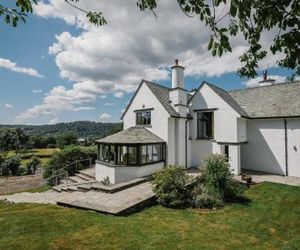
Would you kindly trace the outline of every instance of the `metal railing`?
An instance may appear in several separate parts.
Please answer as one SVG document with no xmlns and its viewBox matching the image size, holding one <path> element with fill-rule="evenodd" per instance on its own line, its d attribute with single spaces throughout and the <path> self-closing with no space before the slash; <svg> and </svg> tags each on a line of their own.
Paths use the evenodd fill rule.
<svg viewBox="0 0 300 250">
<path fill-rule="evenodd" d="M 44 181 L 52 186 L 56 186 L 60 184 L 61 184 L 61 180 L 65 180 L 66 186 L 68 185 L 69 179 L 69 168 L 73 165 L 74 165 L 74 169 L 72 169 L 71 174 L 77 173 L 80 171 L 78 170 L 83 170 L 89 168 L 91 168 L 92 164 L 92 158 L 87 158 L 89 159 L 77 160 L 67 165 L 60 169 L 54 171 L 51 177 L 44 179 Z M 89 162 L 88 166 L 83 166 L 81 163 L 85 161 L 89 161 Z"/>
</svg>

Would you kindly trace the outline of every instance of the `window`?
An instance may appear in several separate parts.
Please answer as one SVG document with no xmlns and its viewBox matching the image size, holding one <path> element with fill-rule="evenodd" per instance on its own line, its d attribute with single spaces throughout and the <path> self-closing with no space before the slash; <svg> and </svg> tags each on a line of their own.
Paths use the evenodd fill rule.
<svg viewBox="0 0 300 250">
<path fill-rule="evenodd" d="M 147 146 L 141 146 L 140 149 L 140 161 L 142 164 L 147 163 Z"/>
<path fill-rule="evenodd" d="M 229 158 L 229 146 L 228 145 L 224 145 L 224 155 L 226 158 L 226 162 L 228 162 Z"/>
<path fill-rule="evenodd" d="M 136 115 L 136 125 L 150 125 L 151 123 L 151 112 L 149 111 L 145 111 L 141 112 L 137 112 Z"/>
<path fill-rule="evenodd" d="M 129 165 L 136 164 L 137 164 L 137 147 L 128 147 L 128 163 Z"/>
<path fill-rule="evenodd" d="M 119 146 L 118 149 L 118 159 L 117 164 L 124 165 L 128 164 L 127 163 L 127 146 Z"/>
<path fill-rule="evenodd" d="M 214 113 L 212 112 L 198 112 L 197 115 L 197 135 L 198 139 L 212 139 L 213 137 L 213 118 Z"/>
<path fill-rule="evenodd" d="M 116 165 L 135 165 L 133 166 L 141 165 L 145 165 L 153 163 L 160 162 L 164 161 L 166 152 L 165 148 L 165 144 L 159 143 L 160 144 L 136 145 L 125 145 L 103 144 L 99 144 L 98 149 L 98 158 L 100 161 Z"/>
</svg>

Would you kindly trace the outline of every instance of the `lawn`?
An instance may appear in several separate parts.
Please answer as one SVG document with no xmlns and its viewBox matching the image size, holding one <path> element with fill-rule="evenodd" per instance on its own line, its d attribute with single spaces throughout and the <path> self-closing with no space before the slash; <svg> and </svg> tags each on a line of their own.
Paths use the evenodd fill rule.
<svg viewBox="0 0 300 250">
<path fill-rule="evenodd" d="M 278 184 L 264 183 L 252 187 L 247 192 L 247 197 L 252 201 L 247 204 L 229 204 L 223 209 L 212 211 L 195 210 L 191 209 L 185 210 L 174 210 L 156 206 L 144 210 L 127 217 L 118 217 L 50 205 L 17 204 L 13 205 L 0 203 L 0 249 L 204 249 L 299 249 L 300 243 L 300 188 Z"/>
</svg>

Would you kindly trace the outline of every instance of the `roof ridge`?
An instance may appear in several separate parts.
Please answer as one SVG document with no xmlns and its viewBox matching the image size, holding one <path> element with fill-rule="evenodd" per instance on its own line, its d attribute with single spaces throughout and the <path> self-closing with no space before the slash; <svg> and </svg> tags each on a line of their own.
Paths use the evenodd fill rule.
<svg viewBox="0 0 300 250">
<path fill-rule="evenodd" d="M 160 84 L 156 83 L 143 79 L 143 80 L 146 84 L 150 83 L 149 84 L 157 85 L 156 86 L 168 89 L 169 91 L 170 88 Z"/>
<path fill-rule="evenodd" d="M 206 81 L 203 82 L 205 83 L 216 88 L 220 90 L 228 93 L 228 91 L 222 88 L 210 83 Z"/>
<path fill-rule="evenodd" d="M 297 81 L 291 81 L 287 82 L 277 83 L 270 85 L 263 86 L 249 87 L 231 90 L 227 91 L 228 93 L 240 91 L 244 91 L 252 89 L 263 88 L 265 88 L 279 86 L 291 84 L 300 84 L 300 80 L 295 80 Z"/>
</svg>

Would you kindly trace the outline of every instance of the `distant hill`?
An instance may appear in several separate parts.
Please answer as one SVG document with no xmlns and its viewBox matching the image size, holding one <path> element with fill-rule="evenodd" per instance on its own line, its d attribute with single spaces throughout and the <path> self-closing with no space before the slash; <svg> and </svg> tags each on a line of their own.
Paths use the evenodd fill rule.
<svg viewBox="0 0 300 250">
<path fill-rule="evenodd" d="M 88 138 L 92 139 L 101 138 L 108 135 L 122 130 L 122 123 L 105 123 L 85 121 L 77 121 L 71 122 L 60 123 L 53 125 L 0 125 L 0 128 L 4 127 L 9 128 L 22 128 L 30 135 L 56 136 L 62 134 L 73 132 L 79 137 Z"/>
</svg>

